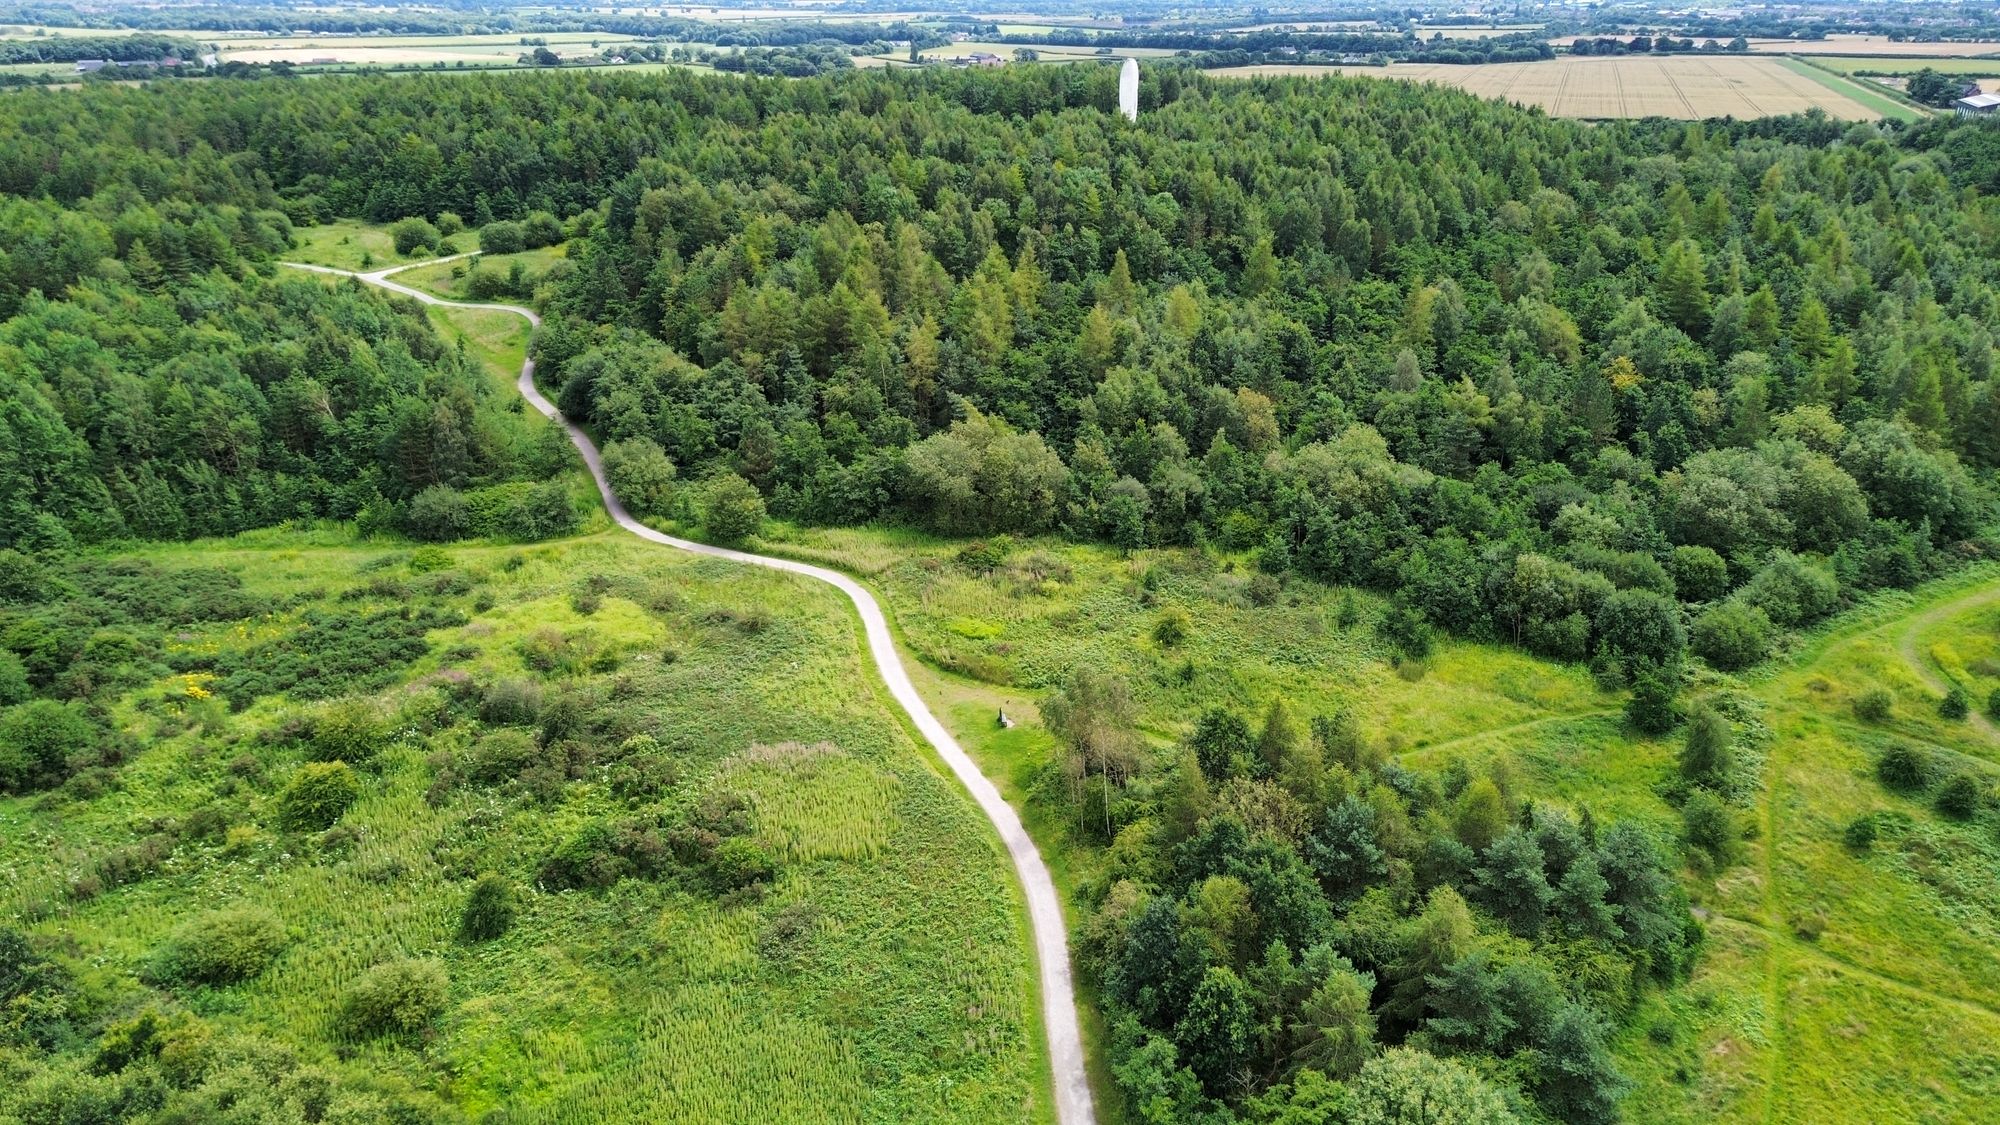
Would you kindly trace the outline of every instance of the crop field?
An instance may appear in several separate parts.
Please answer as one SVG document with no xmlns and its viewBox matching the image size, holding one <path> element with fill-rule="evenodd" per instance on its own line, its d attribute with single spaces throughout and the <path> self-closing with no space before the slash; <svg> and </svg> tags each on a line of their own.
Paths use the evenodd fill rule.
<svg viewBox="0 0 2000 1125">
<path fill-rule="evenodd" d="M 1133 57 L 1139 58 L 1172 56 L 1178 52 L 1161 48 L 1121 48 L 1113 55 L 1097 54 L 1095 47 L 1030 44 L 1026 48 L 1036 51 L 1043 62 L 1105 61 Z M 925 59 L 942 60 L 966 57 L 976 52 L 996 55 L 1010 64 L 1014 61 L 1014 52 L 1025 45 L 1004 43 L 967 41 L 926 48 L 920 53 Z M 878 65 L 885 63 L 908 63 L 908 53 L 906 49 L 875 56 L 856 57 L 857 66 Z"/>
<path fill-rule="evenodd" d="M 326 36 L 248 37 L 222 40 L 221 59 L 249 63 L 288 62 L 298 64 L 326 58 L 348 65 L 402 65 L 440 63 L 495 65 L 512 63 L 520 54 L 533 48 L 521 45 L 519 35 L 423 36 Z M 645 41 L 611 34 L 553 33 L 532 37 L 545 40 L 550 50 L 562 55 L 595 55 L 600 49 Z"/>
<path fill-rule="evenodd" d="M 1833 34 L 1821 40 L 1753 39 L 1748 41 L 1752 52 L 1785 54 L 1932 57 L 1943 58 L 2000 55 L 2000 42 L 1958 42 L 1896 41 L 1883 36 Z"/>
<path fill-rule="evenodd" d="M 1965 768 L 1991 784 L 2000 777 L 2000 737 L 1989 724 L 1945 721 L 1915 659 L 1967 689 L 1978 708 L 2000 684 L 2000 572 L 1987 568 L 1912 594 L 1892 594 L 1834 621 L 1789 659 L 1737 678 L 1708 672 L 1691 690 L 1730 709 L 1744 733 L 1743 761 L 1761 777 L 1742 797 L 1747 859 L 1715 881 L 1689 876 L 1708 934 L 1693 979 L 1646 999 L 1618 1053 L 1637 1085 L 1625 1108 L 1628 1121 L 1849 1120 L 1857 1103 L 1879 1108 L 1875 1120 L 1976 1122 L 2000 1114 L 2000 965 L 1989 952 L 2000 940 L 2000 847 L 1987 824 L 1955 822 L 1932 811 L 1927 791 L 1891 791 L 1875 779 L 1875 760 L 1891 744 L 1924 746 L 1939 776 Z M 1672 832 L 1676 814 L 1659 794 L 1675 770 L 1676 740 L 1637 739 L 1583 670 L 1488 646 L 1447 644 L 1418 669 L 1392 670 L 1366 625 L 1339 625 L 1344 592 L 1297 581 L 1262 608 L 1245 598 L 1246 576 L 1171 550 L 1134 555 L 1046 543 L 1023 544 L 1002 570 L 981 578 L 950 562 L 957 545 L 902 531 L 791 531 L 784 551 L 840 563 L 870 576 L 894 611 L 907 648 L 927 666 L 920 685 L 939 713 L 1017 801 L 1044 783 L 1052 739 L 1033 721 L 1002 731 L 994 714 L 1032 721 L 1039 697 L 1078 662 L 1125 676 L 1149 738 L 1161 748 L 1184 736 L 1191 716 L 1216 703 L 1251 713 L 1277 693 L 1308 714 L 1347 705 L 1387 750 L 1414 767 L 1499 764 L 1536 795 Z M 1102 854 L 1067 841 L 1065 826 L 1041 820 L 1028 816 L 1066 885 L 1089 880 Z M 1148 628 L 1166 605 L 1185 607 L 1195 626 L 1180 648 L 1162 650 Z M 1887 719 L 1858 720 L 1855 700 L 1878 685 L 1894 699 Z M 1870 814 L 1880 835 L 1866 850 L 1843 842 L 1845 827 Z M 1363 622 L 1374 612 L 1369 597 L 1356 594 Z M 1155 573 L 1150 608 L 1142 574 Z"/>
<path fill-rule="evenodd" d="M 1541 24 L 1517 24 L 1488 27 L 1419 27 L 1414 30 L 1418 38 L 1426 41 L 1440 35 L 1447 40 L 1475 40 L 1510 35 L 1527 34 L 1539 31 L 1545 26 Z"/>
<path fill-rule="evenodd" d="M 1886 58 L 1838 56 L 1816 56 L 1813 61 L 1816 65 L 1848 74 L 1867 73 L 1905 76 L 1928 68 L 1942 73 L 1975 76 L 2000 76 L 2000 56 L 1977 58 L 1954 57 L 1950 58 L 1926 57 Z"/>
<path fill-rule="evenodd" d="M 1781 59 L 1682 57 L 1565 58 L 1550 61 L 1469 66 L 1418 64 L 1349 68 L 1294 65 L 1264 65 L 1210 70 L 1209 74 L 1234 77 L 1344 73 L 1373 78 L 1393 78 L 1453 86 L 1482 97 L 1498 98 L 1543 109 L 1555 116 L 1600 119 L 1658 116 L 1681 119 L 1720 117 L 1752 118 L 1796 113 L 1815 108 L 1842 120 L 1873 120 L 1885 115 L 1895 103 L 1876 96 L 1881 104 L 1868 105 L 1867 92 L 1847 81 L 1845 91 L 1787 67 Z"/>
</svg>

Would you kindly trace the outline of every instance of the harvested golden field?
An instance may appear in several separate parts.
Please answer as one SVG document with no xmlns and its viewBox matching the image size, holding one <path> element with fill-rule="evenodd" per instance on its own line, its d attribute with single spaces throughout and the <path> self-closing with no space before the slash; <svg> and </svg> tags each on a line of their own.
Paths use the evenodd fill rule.
<svg viewBox="0 0 2000 1125">
<path fill-rule="evenodd" d="M 1822 40 L 1755 39 L 1749 41 L 1752 52 L 1824 55 L 1865 55 L 1931 57 L 1971 57 L 2000 54 L 2000 42 L 1951 42 L 1893 41 L 1884 36 L 1834 34 Z"/>
<path fill-rule="evenodd" d="M 1394 78 L 1453 86 L 1474 94 L 1542 108 L 1556 116 L 1587 118 L 1632 118 L 1654 116 L 1689 119 L 1729 116 L 1751 118 L 1797 113 L 1816 106 L 1837 119 L 1870 121 L 1883 115 L 1857 98 L 1784 66 L 1779 60 L 1738 57 L 1633 57 L 1569 58 L 1540 62 L 1464 66 L 1437 64 L 1396 64 L 1385 68 L 1270 65 L 1217 69 L 1208 73 L 1223 76 L 1250 77 L 1292 74 L 1343 73 L 1365 77 Z"/>
</svg>

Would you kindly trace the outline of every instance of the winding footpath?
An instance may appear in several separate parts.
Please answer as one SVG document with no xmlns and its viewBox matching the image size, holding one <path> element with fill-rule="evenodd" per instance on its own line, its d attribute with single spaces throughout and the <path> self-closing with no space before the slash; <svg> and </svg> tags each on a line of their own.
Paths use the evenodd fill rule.
<svg viewBox="0 0 2000 1125">
<path fill-rule="evenodd" d="M 1922 637 L 1933 625 L 1969 610 L 2000 599 L 2000 585 L 1934 607 L 1908 620 L 1898 640 L 1898 651 L 1911 670 L 1929 687 L 1941 696 L 1958 686 L 1946 673 L 1933 654 L 1922 643 Z M 1971 727 L 1989 741 L 2000 745 L 2000 727 L 1984 712 L 1985 700 L 1969 700 L 1970 710 L 1967 719 Z"/>
<path fill-rule="evenodd" d="M 1095 1125 L 1094 1108 L 1085 1066 L 1065 928 L 1060 903 L 1047 868 L 1017 814 L 922 701 L 900 659 L 886 617 L 871 594 L 852 578 L 833 570 L 788 559 L 768 557 L 672 537 L 646 526 L 625 509 L 609 486 L 597 448 L 581 428 L 564 417 L 535 384 L 533 358 L 525 358 L 516 384 L 520 393 L 538 412 L 563 425 L 588 467 L 609 515 L 622 529 L 650 542 L 699 555 L 798 574 L 831 585 L 845 594 L 859 614 L 877 671 L 892 696 L 974 799 L 998 833 L 1011 858 L 1026 897 L 1039 970 L 1043 1022 L 1052 1069 L 1055 1103 L 1059 1125 Z M 507 304 L 450 301 L 389 279 L 391 274 L 471 256 L 460 254 L 363 273 L 300 263 L 280 263 L 291 268 L 348 277 L 436 306 L 507 312 L 524 317 L 537 329 L 542 319 L 529 308 Z"/>
</svg>

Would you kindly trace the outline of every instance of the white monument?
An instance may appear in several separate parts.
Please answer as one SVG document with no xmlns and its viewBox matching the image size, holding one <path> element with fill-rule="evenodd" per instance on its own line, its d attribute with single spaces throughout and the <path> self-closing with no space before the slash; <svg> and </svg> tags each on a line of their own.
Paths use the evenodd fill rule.
<svg viewBox="0 0 2000 1125">
<path fill-rule="evenodd" d="M 1122 64 L 1119 82 L 1119 112 L 1130 121 L 1136 121 L 1138 114 L 1139 67 L 1136 59 L 1128 58 Z"/>
</svg>

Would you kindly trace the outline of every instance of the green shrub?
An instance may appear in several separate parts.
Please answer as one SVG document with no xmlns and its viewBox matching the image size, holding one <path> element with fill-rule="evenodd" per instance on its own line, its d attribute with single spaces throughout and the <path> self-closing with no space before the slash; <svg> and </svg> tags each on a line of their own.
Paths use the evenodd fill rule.
<svg viewBox="0 0 2000 1125">
<path fill-rule="evenodd" d="M 1707 706 L 1696 706 L 1689 716 L 1685 739 L 1679 758 L 1679 766 L 1682 776 L 1691 784 L 1718 790 L 1726 789 L 1733 767 L 1733 733 L 1727 720 Z"/>
<path fill-rule="evenodd" d="M 1675 703 L 1678 687 L 1671 675 L 1655 670 L 1644 670 L 1634 678 L 1632 693 L 1626 707 L 1626 718 L 1633 728 L 1644 734 L 1657 736 L 1671 731 L 1680 721 L 1680 715 Z"/>
<path fill-rule="evenodd" d="M 24 792 L 58 783 L 70 773 L 70 760 L 94 748 L 99 732 L 77 706 L 49 700 L 35 700 L 7 708 L 0 716 L 0 793 Z"/>
<path fill-rule="evenodd" d="M 1705 854 L 1717 869 L 1725 868 L 1734 862 L 1740 847 L 1739 835 L 1734 817 L 1720 799 L 1710 792 L 1698 790 L 1689 796 L 1682 809 L 1685 839 L 1690 848 Z"/>
<path fill-rule="evenodd" d="M 479 231 L 479 239 L 482 252 L 489 254 L 503 254 L 519 252 L 525 248 L 525 233 L 520 223 L 508 221 L 497 221 L 488 224 Z"/>
<path fill-rule="evenodd" d="M 1398 604 L 1391 606 L 1377 623 L 1377 633 L 1402 656 L 1414 660 L 1422 660 L 1430 654 L 1433 643 L 1431 626 L 1421 612 L 1409 606 Z"/>
<path fill-rule="evenodd" d="M 408 256 L 420 250 L 429 250 L 438 244 L 442 236 L 436 226 L 421 217 L 410 217 L 398 221 L 391 225 L 389 232 L 398 255 Z"/>
<path fill-rule="evenodd" d="M 192 984 L 225 985 L 261 975 L 283 950 L 289 939 L 277 915 L 258 907 L 239 907 L 212 912 L 182 924 L 154 953 L 147 971 L 148 978 L 163 984 Z"/>
<path fill-rule="evenodd" d="M 711 539 L 723 543 L 741 542 L 760 531 L 766 515 L 764 500 L 752 483 L 734 474 L 722 474 L 704 483 L 698 503 L 701 525 Z"/>
<path fill-rule="evenodd" d="M 1603 602 L 1593 620 L 1601 650 L 1614 655 L 1629 665 L 1635 661 L 1662 666 L 1677 659 L 1687 642 L 1680 607 L 1672 600 L 1647 590 L 1625 589 L 1615 591 Z"/>
<path fill-rule="evenodd" d="M 1864 852 L 1870 850 L 1878 837 L 1878 827 L 1876 819 L 1871 812 L 1857 817 L 1848 823 L 1843 833 L 1843 842 L 1851 851 Z"/>
<path fill-rule="evenodd" d="M 479 708 L 479 717 L 482 722 L 493 725 L 531 725 L 537 721 L 543 702 L 542 687 L 533 680 L 509 678 L 496 681 L 486 689 Z"/>
<path fill-rule="evenodd" d="M 359 786 L 352 770 L 344 761 L 307 763 L 299 768 L 279 797 L 279 823 L 283 828 L 293 831 L 318 831 L 331 827 L 359 797 Z"/>
<path fill-rule="evenodd" d="M 413 574 L 424 574 L 448 568 L 452 562 L 452 557 L 447 551 L 435 546 L 424 546 L 412 551 L 408 563 L 409 568 Z"/>
<path fill-rule="evenodd" d="M 32 696 L 32 688 L 25 665 L 19 656 L 10 650 L 0 648 L 0 707 L 12 707 L 25 702 Z"/>
<path fill-rule="evenodd" d="M 524 248 L 531 249 L 546 247 L 563 241 L 564 235 L 562 223 L 553 213 L 546 211 L 534 211 L 529 214 L 522 225 Z"/>
<path fill-rule="evenodd" d="M 504 934 L 513 922 L 516 909 L 513 886 L 503 877 L 493 873 L 485 873 L 477 879 L 462 910 L 459 931 L 462 938 L 474 942 L 491 940 Z"/>
<path fill-rule="evenodd" d="M 1731 600 L 1712 605 L 1694 621 L 1691 637 L 1691 649 L 1714 667 L 1724 671 L 1734 671 L 1749 667 L 1764 659 L 1769 652 L 1771 621 L 1761 609 L 1739 601 Z"/>
<path fill-rule="evenodd" d="M 1746 584 L 1742 594 L 1745 600 L 1763 610 L 1773 622 L 1789 627 L 1808 624 L 1826 616 L 1837 607 L 1840 595 L 1839 583 L 1832 574 L 1787 552 L 1776 552 L 1766 566 Z"/>
<path fill-rule="evenodd" d="M 308 755 L 314 761 L 359 763 L 371 759 L 389 744 L 393 732 L 388 717 L 372 701 L 355 699 L 337 702 L 312 718 Z"/>
<path fill-rule="evenodd" d="M 1702 546 L 1682 546 L 1674 548 L 1665 567 L 1674 581 L 1679 596 L 1683 601 L 1694 602 L 1713 601 L 1725 595 L 1729 587 L 1729 576 L 1727 564 L 1719 554 L 1711 548 Z"/>
<path fill-rule="evenodd" d="M 1977 815 L 1984 802 L 1985 796 L 1980 782 L 1970 773 L 1959 772 L 1948 778 L 1939 790 L 1934 803 L 1939 813 L 1956 820 L 1968 820 Z"/>
<path fill-rule="evenodd" d="M 1003 565 L 1015 546 L 1012 537 L 1005 535 L 999 535 L 984 539 L 975 540 L 961 548 L 955 557 L 960 564 L 975 574 L 989 574 Z"/>
<path fill-rule="evenodd" d="M 1857 717 L 1867 722 L 1876 723 L 1886 721 L 1893 712 L 1894 696 L 1886 688 L 1876 687 L 1865 692 L 1854 701 L 1853 708 Z"/>
<path fill-rule="evenodd" d="M 1882 783 L 1890 788 L 1906 792 L 1922 788 L 1927 782 L 1930 770 L 1929 756 L 1922 749 L 1906 744 L 1897 744 L 1884 753 L 1877 763 L 1877 776 Z"/>
<path fill-rule="evenodd" d="M 671 510 L 676 474 L 675 467 L 658 443 L 649 438 L 640 437 L 608 443 L 603 450 L 603 466 L 614 493 L 627 509 L 638 515 L 665 515 Z"/>
<path fill-rule="evenodd" d="M 2000 721 L 2000 688 L 1996 688 L 1989 695 L 1986 705 L 1986 712 L 1988 716 L 1996 721 Z"/>
<path fill-rule="evenodd" d="M 473 533 L 473 520 L 465 494 L 446 485 L 433 485 L 418 493 L 411 501 L 404 513 L 402 522 L 404 531 L 414 538 L 432 542 L 444 542 L 463 538 Z"/>
<path fill-rule="evenodd" d="M 450 979 L 442 963 L 428 959 L 405 959 L 381 963 L 363 973 L 347 990 L 340 1003 L 337 1023 L 344 1034 L 352 1038 L 399 1037 L 414 1036 L 426 1030 L 446 1006 Z"/>
<path fill-rule="evenodd" d="M 1191 618 L 1184 608 L 1177 606 L 1169 606 L 1161 612 L 1152 629 L 1152 637 L 1157 644 L 1164 648 L 1174 648 L 1186 641 L 1191 633 Z"/>
<path fill-rule="evenodd" d="M 1939 715 L 1947 720 L 1960 721 L 1968 717 L 1970 710 L 1970 703 L 1966 692 L 1960 687 L 1954 686 L 1945 693 L 1938 706 Z"/>
</svg>

